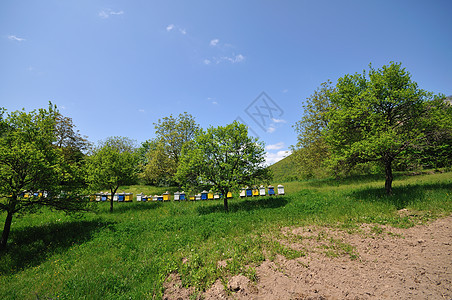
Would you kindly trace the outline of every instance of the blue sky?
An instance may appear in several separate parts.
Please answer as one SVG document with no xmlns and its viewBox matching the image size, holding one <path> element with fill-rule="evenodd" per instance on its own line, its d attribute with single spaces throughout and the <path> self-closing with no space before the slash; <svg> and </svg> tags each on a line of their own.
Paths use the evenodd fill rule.
<svg viewBox="0 0 452 300">
<path fill-rule="evenodd" d="M 334 82 L 341 76 L 367 69 L 369 63 L 378 68 L 392 61 L 401 62 L 421 88 L 437 93 L 452 94 L 452 1 L 144 1 L 95 1 L 91 0 L 65 1 L 18 1 L 0 2 L 0 105 L 10 111 L 24 108 L 30 110 L 46 106 L 51 100 L 65 116 L 71 117 L 80 132 L 94 142 L 109 136 L 127 136 L 140 142 L 154 137 L 154 122 L 163 117 L 189 111 L 203 127 L 224 125 L 238 119 L 247 124 L 253 134 L 266 143 L 269 163 L 279 160 L 297 139 L 292 125 L 302 117 L 302 103 L 328 78 Z"/>
</svg>

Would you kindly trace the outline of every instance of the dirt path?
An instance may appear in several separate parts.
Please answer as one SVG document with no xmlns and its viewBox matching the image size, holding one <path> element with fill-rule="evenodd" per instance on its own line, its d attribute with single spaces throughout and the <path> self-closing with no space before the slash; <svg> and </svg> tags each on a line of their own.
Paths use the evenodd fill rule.
<svg viewBox="0 0 452 300">
<path fill-rule="evenodd" d="M 256 268 L 258 279 L 256 283 L 251 282 L 245 277 L 241 275 L 231 278 L 229 282 L 229 294 L 225 291 L 223 285 L 218 281 L 202 296 L 206 299 L 452 299 L 452 216 L 437 220 L 426 226 L 417 226 L 407 229 L 396 229 L 391 227 L 373 226 L 363 226 L 358 232 L 350 233 L 340 230 L 316 227 L 307 227 L 283 230 L 287 236 L 291 237 L 289 247 L 307 250 L 307 256 L 288 261 L 280 255 L 275 261 L 264 261 L 261 266 Z M 164 294 L 167 299 L 185 299 L 188 295 L 187 291 L 174 289 L 174 285 Z"/>
</svg>

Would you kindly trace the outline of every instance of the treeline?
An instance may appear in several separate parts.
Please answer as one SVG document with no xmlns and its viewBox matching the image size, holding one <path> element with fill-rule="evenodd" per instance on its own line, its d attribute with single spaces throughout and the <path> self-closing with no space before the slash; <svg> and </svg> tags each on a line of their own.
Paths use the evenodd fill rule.
<svg viewBox="0 0 452 300">
<path fill-rule="evenodd" d="M 393 62 L 378 69 L 369 66 L 369 70 L 339 78 L 335 85 L 330 80 L 322 84 L 306 101 L 303 117 L 294 127 L 298 134 L 298 144 L 293 148 L 300 175 L 304 178 L 338 177 L 353 174 L 384 173 L 386 178 L 385 187 L 387 194 L 391 194 L 392 190 L 393 170 L 413 170 L 421 168 L 449 168 L 452 164 L 452 105 L 444 95 L 435 95 L 419 88 L 417 83 L 412 80 L 410 75 L 401 64 Z"/>
<path fill-rule="evenodd" d="M 4 108 L 0 108 L 0 211 L 7 212 L 0 245 L 0 250 L 6 247 L 12 221 L 14 215 L 35 212 L 39 207 L 44 206 L 69 212 L 89 210 L 88 195 L 107 188 L 112 195 L 116 194 L 119 187 L 123 185 L 135 184 L 139 181 L 155 185 L 177 185 L 188 191 L 207 189 L 227 195 L 229 191 L 237 190 L 242 186 L 268 182 L 272 174 L 264 164 L 264 145 L 256 139 L 249 136 L 246 126 L 237 122 L 228 125 L 202 129 L 188 113 L 181 114 L 177 117 L 170 116 L 159 120 L 154 124 L 156 137 L 137 146 L 136 142 L 126 137 L 110 137 L 94 145 L 78 132 L 70 118 L 62 116 L 56 107 L 50 103 L 48 108 L 26 112 L 22 110 L 8 113 Z M 24 196 L 38 191 L 43 191 L 32 198 Z M 228 211 L 227 197 L 224 197 L 224 209 Z M 113 211 L 113 198 L 110 202 L 110 210 Z"/>
</svg>

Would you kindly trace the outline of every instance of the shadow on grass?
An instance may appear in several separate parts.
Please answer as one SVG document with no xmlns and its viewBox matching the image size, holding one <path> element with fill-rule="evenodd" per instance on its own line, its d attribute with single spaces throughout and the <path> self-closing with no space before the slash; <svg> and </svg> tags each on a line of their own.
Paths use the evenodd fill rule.
<svg viewBox="0 0 452 300">
<path fill-rule="evenodd" d="M 369 174 L 367 175 L 361 175 L 353 176 L 342 178 L 334 178 L 318 179 L 306 180 L 306 184 L 313 187 L 318 187 L 318 188 L 331 186 L 335 186 L 335 187 L 343 185 L 348 185 L 362 183 L 368 183 L 378 181 L 384 181 L 385 179 L 384 175 L 378 174 Z M 398 176 L 397 179 L 401 179 Z"/>
<path fill-rule="evenodd" d="M 452 191 L 452 183 L 435 183 L 431 184 L 416 184 L 397 187 L 393 187 L 393 195 L 387 196 L 384 187 L 378 188 L 367 188 L 354 191 L 350 193 L 351 197 L 357 200 L 361 200 L 369 202 L 385 202 L 394 205 L 399 210 L 407 207 L 407 206 L 429 200 L 425 198 L 426 191 L 433 190 L 437 191 L 439 190 Z"/>
<path fill-rule="evenodd" d="M 145 202 L 139 202 L 125 203 L 127 202 L 121 203 L 115 203 L 113 213 L 125 213 L 133 211 L 145 211 L 158 208 L 164 204 L 160 201 L 147 201 Z"/>
<path fill-rule="evenodd" d="M 358 175 L 350 176 L 342 178 L 335 178 L 315 179 L 303 181 L 308 185 L 312 187 L 316 187 L 318 188 L 332 186 L 336 187 L 345 185 L 362 184 L 364 183 L 381 182 L 384 184 L 385 180 L 385 174 L 368 174 L 364 175 Z M 396 171 L 392 174 L 394 175 L 394 180 L 401 180 L 412 177 L 405 172 Z M 423 173 L 418 175 L 427 174 L 431 174 L 429 173 Z"/>
<path fill-rule="evenodd" d="M 229 213 L 232 213 L 242 211 L 248 211 L 264 209 L 273 208 L 278 208 L 284 206 L 288 203 L 284 196 L 276 196 L 274 197 L 260 198 L 256 199 L 250 198 L 252 199 L 238 200 L 228 201 Z M 221 203 L 209 206 L 203 206 L 197 208 L 198 214 L 203 215 L 220 212 L 220 213 L 224 212 L 224 205 L 222 199 Z"/>
<path fill-rule="evenodd" d="M 60 223 L 53 223 L 32 227 L 28 227 L 11 231 L 7 247 L 4 251 L 0 252 L 0 274 L 10 275 L 27 268 L 36 266 L 43 262 L 52 255 L 59 252 L 65 251 L 73 245 L 81 244 L 91 239 L 94 233 L 113 223 L 97 220 L 90 221 L 76 221 Z"/>
</svg>

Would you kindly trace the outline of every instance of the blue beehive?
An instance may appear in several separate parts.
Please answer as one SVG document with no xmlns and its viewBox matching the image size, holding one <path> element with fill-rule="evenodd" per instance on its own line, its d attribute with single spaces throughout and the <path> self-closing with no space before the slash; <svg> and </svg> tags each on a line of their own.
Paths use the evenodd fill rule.
<svg viewBox="0 0 452 300">
<path fill-rule="evenodd" d="M 186 195 L 184 191 L 183 190 L 180 194 L 179 200 L 180 198 L 181 202 L 182 200 L 186 200 Z"/>
<path fill-rule="evenodd" d="M 201 200 L 207 200 L 208 198 L 208 192 L 204 190 L 205 191 L 201 192 Z"/>
<path fill-rule="evenodd" d="M 123 191 L 122 193 L 118 193 L 118 201 L 123 202 L 124 202 L 125 198 L 125 194 Z"/>
<path fill-rule="evenodd" d="M 252 189 L 250 187 L 246 187 L 246 197 L 252 197 Z"/>
<path fill-rule="evenodd" d="M 268 194 L 271 196 L 275 195 L 275 191 L 273 186 L 269 185 L 268 188 Z"/>
</svg>

